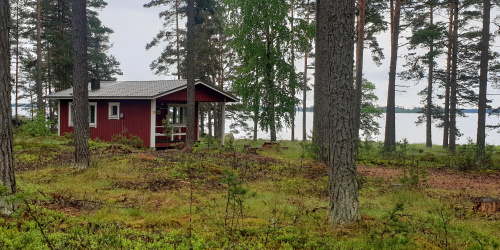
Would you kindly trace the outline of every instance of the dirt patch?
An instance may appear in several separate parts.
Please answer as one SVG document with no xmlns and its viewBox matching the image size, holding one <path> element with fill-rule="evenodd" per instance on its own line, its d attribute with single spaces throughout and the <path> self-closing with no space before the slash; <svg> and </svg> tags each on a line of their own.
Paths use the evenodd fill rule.
<svg viewBox="0 0 500 250">
<path fill-rule="evenodd" d="M 427 177 L 428 181 L 421 185 L 428 187 L 449 190 L 454 190 L 467 192 L 472 195 L 483 196 L 488 195 L 500 197 L 500 171 L 497 171 L 489 173 L 481 173 L 467 172 L 449 169 L 428 169 L 429 174 Z M 397 177 L 402 174 L 402 169 L 395 169 L 383 167 L 378 167 L 358 166 L 358 172 L 360 175 L 386 179 L 390 183 L 397 182 Z"/>
<path fill-rule="evenodd" d="M 143 181 L 116 181 L 111 185 L 115 188 L 134 190 L 150 190 L 155 192 L 177 188 L 183 185 L 175 180 L 168 178 L 165 179 L 158 179 Z"/>
</svg>

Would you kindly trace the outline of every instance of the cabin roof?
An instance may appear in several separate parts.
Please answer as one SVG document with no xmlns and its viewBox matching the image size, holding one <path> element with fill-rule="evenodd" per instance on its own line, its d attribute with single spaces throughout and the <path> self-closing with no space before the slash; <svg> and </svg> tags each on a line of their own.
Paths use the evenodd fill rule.
<svg viewBox="0 0 500 250">
<path fill-rule="evenodd" d="M 187 88 L 187 80 L 159 80 L 155 81 L 101 81 L 99 90 L 91 90 L 90 83 L 88 84 L 89 94 L 89 99 L 155 99 Z M 73 87 L 61 91 L 53 93 L 45 97 L 48 99 L 73 99 Z M 214 91 L 219 93 L 225 96 L 227 102 L 235 102 L 239 101 L 237 98 L 213 86 L 211 86 L 200 81 L 196 81 L 194 85 L 203 85 Z"/>
</svg>

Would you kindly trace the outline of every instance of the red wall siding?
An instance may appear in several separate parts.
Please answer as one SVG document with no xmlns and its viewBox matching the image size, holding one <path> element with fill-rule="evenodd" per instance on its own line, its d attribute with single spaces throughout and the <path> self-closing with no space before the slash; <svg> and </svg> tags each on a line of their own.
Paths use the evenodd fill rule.
<svg viewBox="0 0 500 250">
<path fill-rule="evenodd" d="M 223 102 L 225 97 L 221 94 L 205 86 L 201 85 L 196 85 L 195 92 L 195 101 L 200 102 Z M 175 101 L 181 101 L 186 102 L 187 100 L 187 93 L 185 89 L 159 98 L 156 100 Z"/>
<path fill-rule="evenodd" d="M 97 127 L 90 127 L 90 135 L 92 139 L 98 138 L 104 141 L 110 141 L 113 136 L 122 133 L 122 129 L 127 130 L 127 134 L 138 136 L 143 140 L 143 147 L 150 147 L 151 104 L 151 100 L 89 100 L 89 102 L 97 102 Z M 69 100 L 60 100 L 60 126 L 61 136 L 66 133 L 73 132 L 73 128 L 69 126 L 69 116 L 68 106 Z M 120 103 L 120 113 L 124 113 L 124 118 L 109 120 L 109 109 L 108 102 L 116 102 Z"/>
</svg>

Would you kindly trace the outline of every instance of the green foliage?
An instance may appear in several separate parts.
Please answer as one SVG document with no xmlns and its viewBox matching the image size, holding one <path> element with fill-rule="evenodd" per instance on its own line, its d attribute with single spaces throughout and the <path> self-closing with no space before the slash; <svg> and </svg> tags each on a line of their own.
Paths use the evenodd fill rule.
<svg viewBox="0 0 500 250">
<path fill-rule="evenodd" d="M 115 135 L 112 137 L 111 142 L 125 145 L 138 148 L 143 146 L 143 142 L 142 139 L 138 136 L 133 135 L 131 134 L 127 134 L 127 130 L 125 129 L 122 134 Z"/>
<path fill-rule="evenodd" d="M 290 8 L 287 2 L 282 0 L 267 1 L 263 0 L 243 1 L 227 0 L 225 2 L 229 8 L 231 17 L 228 30 L 229 35 L 234 37 L 232 44 L 242 63 L 237 69 L 233 86 L 244 103 L 248 103 L 248 109 L 258 118 L 261 128 L 267 132 L 271 131 L 271 139 L 275 140 L 276 130 L 280 130 L 285 125 L 290 124 L 298 101 L 295 94 L 301 86 L 298 82 L 295 70 L 287 57 L 290 49 L 288 44 L 292 33 L 288 24 L 287 17 Z M 307 45 L 306 41 L 299 44 Z M 298 29 L 293 32 L 300 32 Z M 305 40 L 306 36 L 301 37 Z"/>
<path fill-rule="evenodd" d="M 261 151 L 258 155 L 208 150 L 205 144 L 201 150 L 192 152 L 176 150 L 154 151 L 138 149 L 131 153 L 100 148 L 97 141 L 93 150 L 97 166 L 84 171 L 72 169 L 66 162 L 70 161 L 73 149 L 65 138 L 48 138 L 54 147 L 28 146 L 29 142 L 46 141 L 36 138 L 18 137 L 16 143 L 19 147 L 15 152 L 17 157 L 30 160 L 20 165 L 16 177 L 19 192 L 18 201 L 26 201 L 31 209 L 30 214 L 25 203 L 18 203 L 18 209 L 12 218 L 0 218 L 0 248 L 17 249 L 48 248 L 42 230 L 55 249 L 106 248 L 115 249 L 309 249 L 439 249 L 498 248 L 500 234 L 497 229 L 500 225 L 495 214 L 487 218 L 472 212 L 468 197 L 472 194 L 443 189 L 390 189 L 386 178 L 364 177 L 359 199 L 363 215 L 358 223 L 345 227 L 334 227 L 324 222 L 327 215 L 328 176 L 326 167 L 305 156 L 299 142 L 279 142 L 289 149 Z M 405 164 L 431 164 L 435 167 L 442 167 L 448 156 L 446 151 L 438 148 L 426 149 L 424 145 L 407 144 Z M 365 161 L 379 161 L 380 165 L 403 164 L 398 155 L 381 155 L 376 143 L 366 141 Z M 244 144 L 262 145 L 263 141 L 253 142 L 249 140 L 234 144 L 239 153 Z M 420 154 L 419 149 L 429 150 Z"/>
<path fill-rule="evenodd" d="M 380 126 L 377 120 L 382 117 L 383 111 L 379 108 L 374 105 L 379 98 L 374 94 L 375 84 L 363 78 L 362 85 L 362 95 L 361 112 L 360 129 L 363 133 L 362 134 L 365 138 L 365 140 L 369 140 L 373 135 L 378 135 Z"/>
<path fill-rule="evenodd" d="M 169 122 L 169 117 L 162 119 L 163 132 L 165 136 L 169 138 L 173 134 L 174 128 L 174 126 L 170 125 Z"/>
<path fill-rule="evenodd" d="M 311 142 L 309 141 L 300 141 L 299 143 L 301 147 L 302 151 L 301 158 L 306 158 L 317 159 L 317 154 L 318 150 L 316 148 L 317 146 Z"/>
<path fill-rule="evenodd" d="M 456 164 L 459 169 L 464 170 L 469 170 L 486 169 L 492 167 L 492 163 L 493 147 L 491 146 L 486 146 L 485 149 L 484 156 L 478 157 L 481 150 L 472 140 L 470 137 L 467 144 L 464 144 L 457 147 L 457 155 Z"/>
<path fill-rule="evenodd" d="M 225 208 L 226 213 L 224 219 L 224 226 L 230 235 L 234 233 L 239 227 L 243 226 L 243 220 L 244 216 L 243 213 L 244 205 L 243 205 L 248 189 L 243 188 L 243 181 L 232 171 L 228 171 L 224 172 L 224 177 L 220 182 L 227 185 L 227 201 L 225 205 L 226 209 Z"/>
<path fill-rule="evenodd" d="M 407 188 L 411 189 L 415 189 L 419 188 L 419 185 L 423 183 L 427 182 L 428 171 L 425 170 L 417 166 L 413 166 L 408 169 L 403 169 L 402 173 L 398 176 L 398 181 L 402 184 Z"/>
<path fill-rule="evenodd" d="M 54 125 L 55 123 L 56 122 L 44 120 L 46 119 L 45 118 L 44 113 L 39 111 L 35 119 L 26 123 L 21 126 L 21 132 L 23 135 L 35 137 L 36 136 L 47 136 L 51 135 L 50 126 Z"/>
</svg>

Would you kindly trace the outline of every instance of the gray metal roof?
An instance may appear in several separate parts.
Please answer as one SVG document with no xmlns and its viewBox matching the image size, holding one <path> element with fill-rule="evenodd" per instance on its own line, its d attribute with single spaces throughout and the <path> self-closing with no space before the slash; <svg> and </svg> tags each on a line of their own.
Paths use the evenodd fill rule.
<svg viewBox="0 0 500 250">
<path fill-rule="evenodd" d="M 185 89 L 187 85 L 187 80 L 160 80 L 156 81 L 101 81 L 99 89 L 91 91 L 90 82 L 88 86 L 89 92 L 89 99 L 152 99 Z M 71 88 L 48 95 L 44 98 L 51 99 L 73 99 L 73 88 Z M 195 85 L 202 84 L 228 97 L 229 101 L 238 101 L 238 99 L 218 89 L 199 81 Z"/>
</svg>

